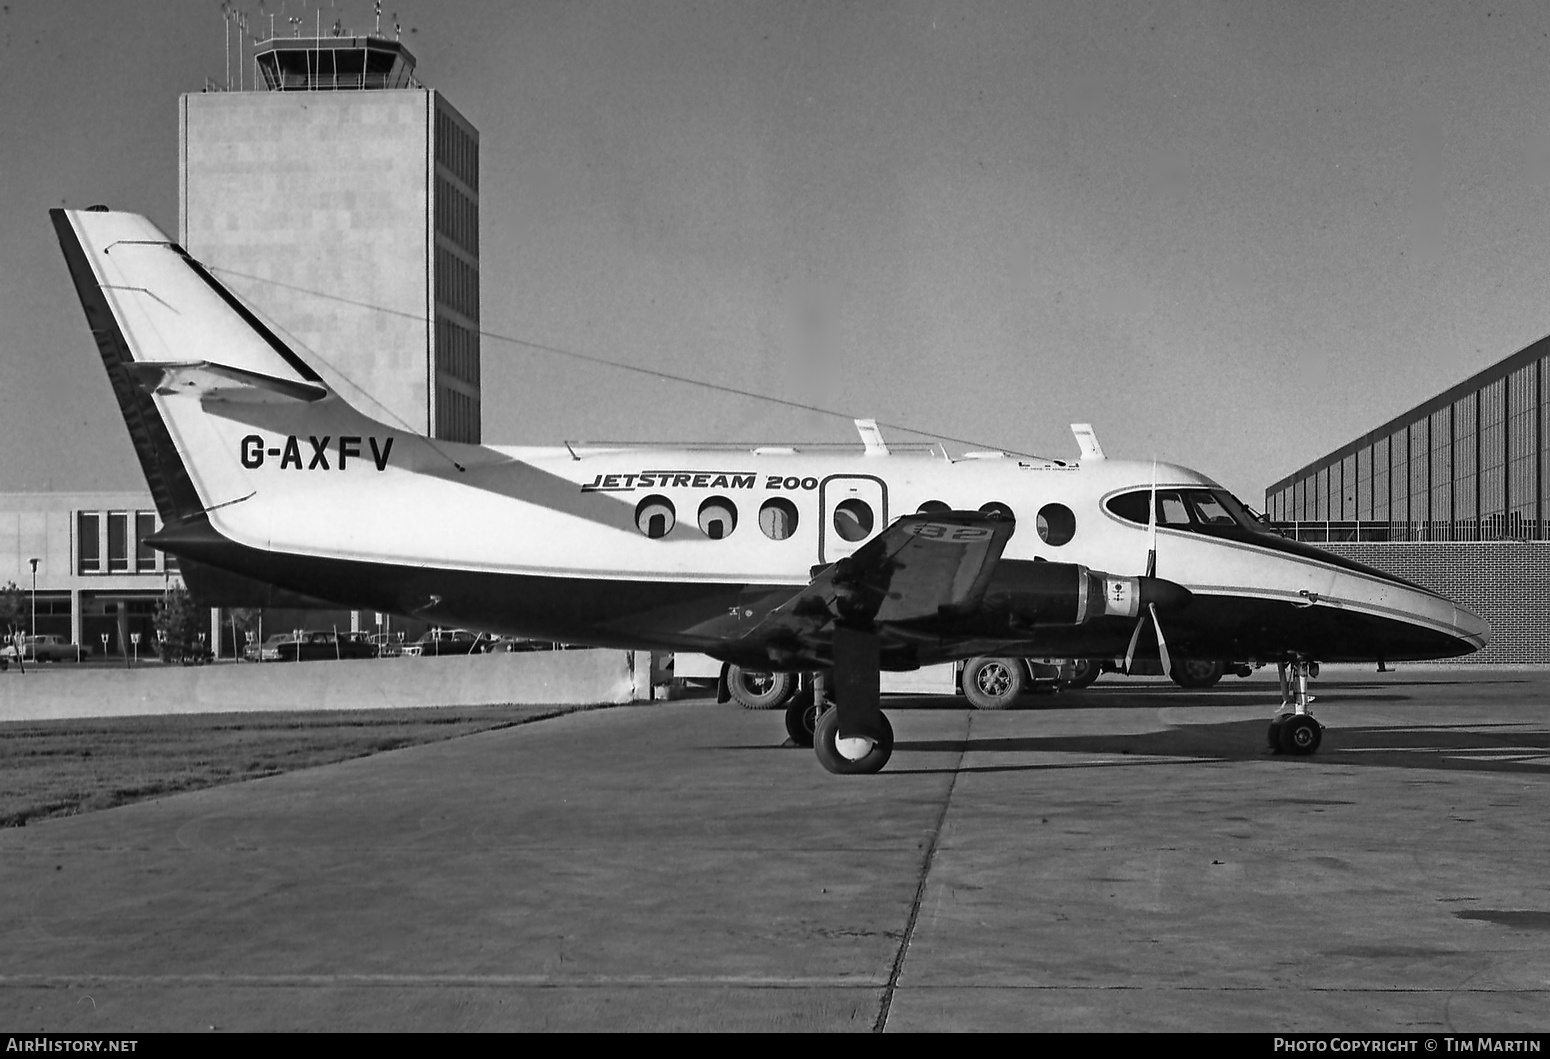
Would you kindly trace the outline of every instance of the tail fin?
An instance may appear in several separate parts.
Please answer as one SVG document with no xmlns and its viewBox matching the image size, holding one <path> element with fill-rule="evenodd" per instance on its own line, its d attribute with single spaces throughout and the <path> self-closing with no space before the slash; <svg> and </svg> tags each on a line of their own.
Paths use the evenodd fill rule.
<svg viewBox="0 0 1550 1059">
<path fill-rule="evenodd" d="M 206 509 L 151 391 L 192 388 L 201 393 L 218 388 L 259 390 L 278 400 L 319 400 L 330 393 L 322 378 L 193 258 L 143 216 L 95 210 L 72 211 L 50 210 L 65 259 L 162 522 L 169 526 L 192 518 Z"/>
</svg>

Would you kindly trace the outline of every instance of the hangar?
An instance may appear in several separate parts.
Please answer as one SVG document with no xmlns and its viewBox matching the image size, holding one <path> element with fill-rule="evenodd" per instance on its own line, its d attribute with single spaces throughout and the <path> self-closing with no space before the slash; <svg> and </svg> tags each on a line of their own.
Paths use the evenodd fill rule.
<svg viewBox="0 0 1550 1059">
<path fill-rule="evenodd" d="M 1549 335 L 1267 487 L 1265 498 L 1266 515 L 1289 535 L 1396 574 L 1447 595 L 1487 618 L 1493 626 L 1492 640 L 1483 651 L 1459 661 L 1479 663 L 1548 663 L 1550 659 L 1550 455 L 1550 339 Z"/>
</svg>

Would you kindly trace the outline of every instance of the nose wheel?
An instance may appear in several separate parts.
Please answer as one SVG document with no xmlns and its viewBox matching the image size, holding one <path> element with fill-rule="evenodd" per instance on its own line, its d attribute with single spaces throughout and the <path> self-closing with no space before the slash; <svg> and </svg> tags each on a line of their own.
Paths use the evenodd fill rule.
<svg viewBox="0 0 1550 1059">
<path fill-rule="evenodd" d="M 1306 709 L 1316 698 L 1308 692 L 1309 679 L 1318 674 L 1318 664 L 1300 659 L 1290 663 L 1282 662 L 1277 665 L 1282 697 L 1276 716 L 1270 723 L 1267 739 L 1270 751 L 1295 756 L 1308 756 L 1316 752 L 1321 744 L 1323 727 Z"/>
</svg>

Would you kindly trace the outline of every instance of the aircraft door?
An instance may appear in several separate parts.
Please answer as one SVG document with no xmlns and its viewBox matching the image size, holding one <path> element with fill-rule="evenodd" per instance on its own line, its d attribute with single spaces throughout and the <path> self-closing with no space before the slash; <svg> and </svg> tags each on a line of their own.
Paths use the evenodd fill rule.
<svg viewBox="0 0 1550 1059">
<path fill-rule="evenodd" d="M 820 491 L 819 562 L 826 564 L 853 553 L 888 525 L 886 484 L 879 478 L 868 475 L 835 475 L 822 480 Z"/>
</svg>

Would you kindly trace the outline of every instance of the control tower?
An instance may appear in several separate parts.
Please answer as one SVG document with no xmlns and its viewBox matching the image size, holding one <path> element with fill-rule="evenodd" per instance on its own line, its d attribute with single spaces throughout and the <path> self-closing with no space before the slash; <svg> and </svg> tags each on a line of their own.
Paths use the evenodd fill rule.
<svg viewBox="0 0 1550 1059">
<path fill-rule="evenodd" d="M 340 393 L 371 416 L 436 438 L 477 443 L 481 438 L 479 308 L 478 132 L 441 94 L 418 83 L 414 57 L 401 42 L 372 35 L 277 38 L 258 44 L 252 56 L 254 89 L 183 94 L 179 111 L 180 242 L 299 350 Z"/>
</svg>

